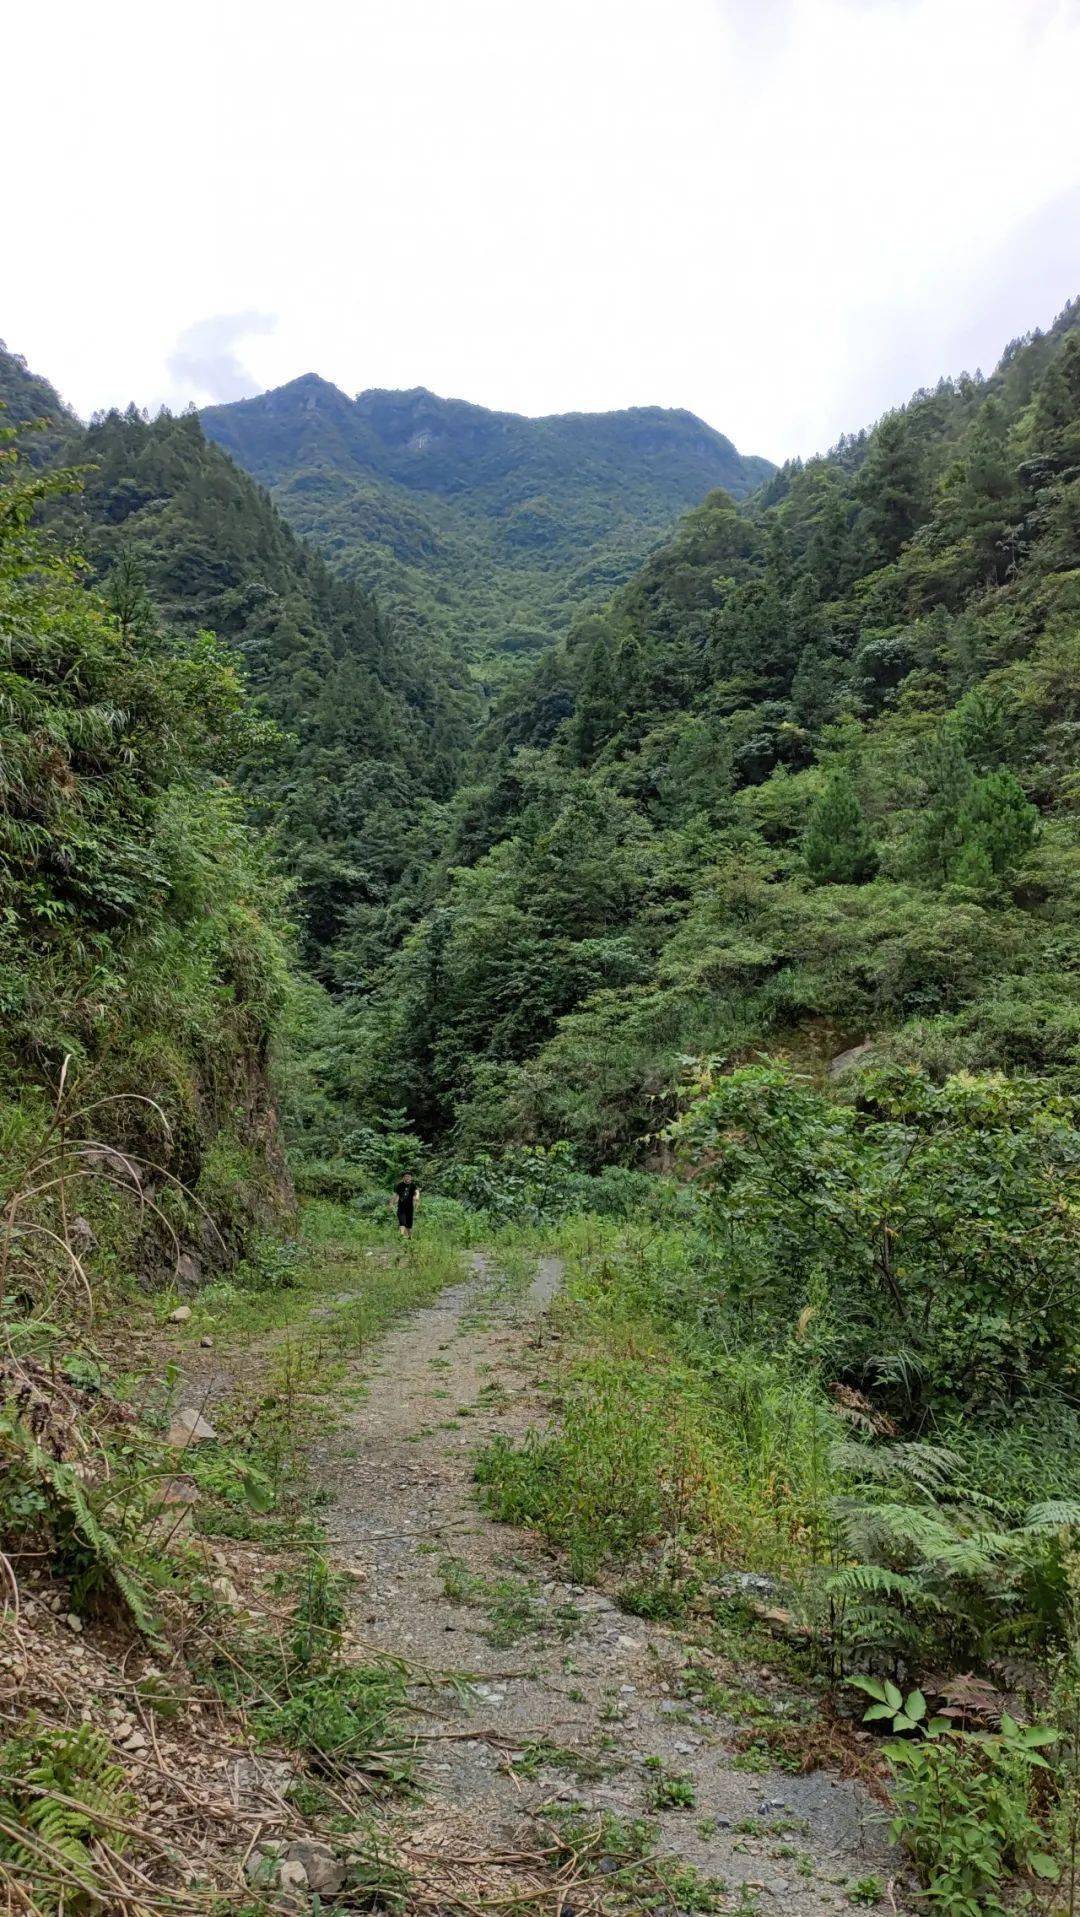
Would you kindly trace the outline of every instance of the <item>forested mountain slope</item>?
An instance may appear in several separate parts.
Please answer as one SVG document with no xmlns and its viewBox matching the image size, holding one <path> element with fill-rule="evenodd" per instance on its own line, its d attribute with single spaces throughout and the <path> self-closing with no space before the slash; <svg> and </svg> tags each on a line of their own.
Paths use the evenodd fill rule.
<svg viewBox="0 0 1080 1917">
<path fill-rule="evenodd" d="M 296 881 L 305 955 L 320 970 L 345 931 L 370 937 L 378 955 L 388 949 L 382 924 L 388 907 L 416 866 L 422 868 L 445 801 L 456 787 L 478 709 L 465 672 L 438 641 L 388 622 L 365 592 L 337 577 L 287 529 L 267 495 L 205 437 L 196 416 L 161 417 L 149 424 L 133 410 L 69 432 L 62 454 L 82 471 L 82 493 L 64 512 L 65 528 L 90 561 L 93 576 L 128 625 L 158 622 L 179 633 L 213 632 L 239 665 L 262 713 L 278 730 L 234 768 L 258 823 L 271 828 L 281 859 Z"/>
<path fill-rule="evenodd" d="M 145 608 L 123 610 L 89 588 L 70 551 L 61 507 L 76 476 L 26 468 L 17 457 L 18 432 L 0 427 L 0 1118 L 0 1168 L 5 1225 L 0 1288 L 21 1305 L 86 1284 L 81 1259 L 95 1247 L 99 1273 L 155 1271 L 187 1241 L 224 1264 L 289 1198 L 269 1069 L 270 1044 L 284 1003 L 288 960 L 282 887 L 223 775 L 259 744 L 262 730 L 231 661 L 210 641 L 158 626 Z M 67 1210 L 55 1190 L 67 1171 L 78 1202 Z"/>
<path fill-rule="evenodd" d="M 4 341 L 0 341 L 0 426 L 21 427 L 31 426 L 35 429 L 24 436 L 20 455 L 30 464 L 41 464 L 55 456 L 65 434 L 77 425 L 76 417 L 60 398 L 48 380 L 32 372 L 23 356 L 8 351 Z"/>
<path fill-rule="evenodd" d="M 683 1054 L 708 1052 L 731 1064 L 768 1048 L 818 1067 L 870 1035 L 880 1050 L 945 1071 L 997 1068 L 1074 1077 L 1078 1061 L 1076 756 L 1080 687 L 1080 333 L 1074 304 L 1049 332 L 1012 345 L 991 379 L 946 381 L 823 458 L 787 466 L 748 507 L 715 492 L 599 615 L 587 616 L 505 701 L 489 727 L 487 773 L 457 799 L 456 877 L 369 996 L 353 1031 L 369 1108 L 404 1103 L 420 1128 L 480 1144 L 524 1136 L 572 1139 L 592 1162 L 643 1151 L 642 1138 L 663 1119 Z"/>
<path fill-rule="evenodd" d="M 572 414 L 532 419 L 438 397 L 422 388 L 409 392 L 367 391 L 353 399 L 311 374 L 257 398 L 207 409 L 202 415 L 207 433 L 270 490 L 291 525 L 317 543 L 337 570 L 356 580 L 414 630 L 452 633 L 456 647 L 499 677 L 509 656 L 541 651 L 583 604 L 602 601 L 685 510 L 718 485 L 741 499 L 774 470 L 767 460 L 741 457 L 730 441 L 688 412 L 649 407 L 601 414 Z"/>
<path fill-rule="evenodd" d="M 991 379 L 946 381 L 819 460 L 789 465 L 749 502 L 715 491 L 600 612 L 586 611 L 502 698 L 482 730 L 460 658 L 416 624 L 386 620 L 360 589 L 340 582 L 284 528 L 270 499 L 204 437 L 198 421 L 111 416 L 71 439 L 68 456 L 93 465 L 79 509 L 78 536 L 123 623 L 137 631 L 148 594 L 153 617 L 184 633 L 210 626 L 244 660 L 252 687 L 285 736 L 247 751 L 237 771 L 299 880 L 308 961 L 339 996 L 332 1023 L 305 1044 L 345 1131 L 400 1113 L 432 1141 L 572 1140 L 590 1162 L 636 1156 L 667 1111 L 682 1056 L 707 1052 L 733 1063 L 765 1047 L 819 1066 L 863 1039 L 931 1067 L 1075 1072 L 1075 755 L 1079 338 L 1075 306 L 1047 333 L 1014 344 Z"/>
</svg>

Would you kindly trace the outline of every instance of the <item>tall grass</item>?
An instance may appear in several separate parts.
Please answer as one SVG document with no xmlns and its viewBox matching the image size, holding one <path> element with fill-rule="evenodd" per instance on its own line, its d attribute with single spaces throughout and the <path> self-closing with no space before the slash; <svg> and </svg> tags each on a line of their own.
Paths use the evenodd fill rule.
<svg viewBox="0 0 1080 1917">
<path fill-rule="evenodd" d="M 520 1449 L 495 1445 L 477 1467 L 490 1509 L 505 1520 L 535 1524 L 568 1553 L 577 1576 L 591 1576 L 605 1560 L 621 1560 L 673 1541 L 725 1563 L 791 1576 L 814 1558 L 826 1533 L 830 1492 L 828 1441 L 834 1423 L 813 1369 L 797 1357 L 728 1347 L 713 1327 L 707 1268 L 696 1276 L 686 1234 L 624 1231 L 578 1220 L 563 1236 L 572 1265 L 560 1316 L 571 1343 L 558 1429 L 533 1433 Z"/>
</svg>

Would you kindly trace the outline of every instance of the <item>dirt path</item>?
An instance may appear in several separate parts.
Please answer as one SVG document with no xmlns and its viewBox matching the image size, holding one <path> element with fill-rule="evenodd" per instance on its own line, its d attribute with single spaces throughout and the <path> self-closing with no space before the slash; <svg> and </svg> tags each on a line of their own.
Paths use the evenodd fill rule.
<svg viewBox="0 0 1080 1917">
<path fill-rule="evenodd" d="M 660 1848 L 730 1887 L 732 1909 L 791 1912 L 801 1917 L 852 1907 L 846 1892 L 857 1880 L 891 1877 L 891 1863 L 869 1801 L 853 1786 L 824 1771 L 804 1776 L 736 1768 L 731 1725 L 685 1694 L 686 1649 L 674 1631 L 622 1615 L 606 1596 L 562 1582 L 543 1546 L 532 1536 L 488 1521 L 477 1510 L 472 1479 L 473 1454 L 496 1432 L 515 1437 L 547 1415 L 534 1383 L 544 1314 L 562 1275 L 557 1259 L 540 1260 L 528 1291 L 514 1297 L 482 1255 L 472 1256 L 472 1276 L 392 1331 L 380 1348 L 365 1403 L 348 1417 L 316 1467 L 336 1495 L 329 1526 L 344 1557 L 362 1574 L 356 1624 L 362 1637 L 414 1663 L 474 1674 L 469 1697 L 442 1689 L 418 1750 L 423 1803 L 409 1818 L 452 1825 L 457 1839 L 484 1852 L 520 1845 L 541 1806 L 576 1804 L 626 1817 L 655 1816 Z M 656 1781 L 667 1774 L 689 1780 L 687 1807 L 655 1810 Z M 755 1673 L 764 1693 L 776 1674 Z"/>
</svg>

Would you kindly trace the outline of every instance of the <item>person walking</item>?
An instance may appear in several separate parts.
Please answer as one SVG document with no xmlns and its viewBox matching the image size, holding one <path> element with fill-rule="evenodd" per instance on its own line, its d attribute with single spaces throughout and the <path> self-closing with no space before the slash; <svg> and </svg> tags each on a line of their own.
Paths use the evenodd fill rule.
<svg viewBox="0 0 1080 1917">
<path fill-rule="evenodd" d="M 420 1196 L 420 1191 L 415 1175 L 410 1171 L 402 1177 L 395 1186 L 393 1195 L 389 1201 L 392 1208 L 396 1202 L 398 1227 L 402 1237 L 409 1238 L 412 1232 L 414 1220 L 414 1210 Z"/>
</svg>

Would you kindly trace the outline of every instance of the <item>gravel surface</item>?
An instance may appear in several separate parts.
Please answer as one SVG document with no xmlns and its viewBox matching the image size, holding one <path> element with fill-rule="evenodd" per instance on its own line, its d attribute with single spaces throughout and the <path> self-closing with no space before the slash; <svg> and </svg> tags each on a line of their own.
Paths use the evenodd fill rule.
<svg viewBox="0 0 1080 1917">
<path fill-rule="evenodd" d="M 451 1822 L 459 1838 L 490 1849 L 522 1842 L 541 1806 L 579 1804 L 624 1815 L 657 1815 L 658 1847 L 731 1887 L 733 1908 L 780 1910 L 804 1917 L 851 1907 L 847 1887 L 872 1875 L 884 1881 L 884 1910 L 905 1909 L 895 1856 L 885 1842 L 876 1808 L 859 1788 L 824 1770 L 803 1775 L 739 1769 L 729 1724 L 680 1695 L 687 1650 L 675 1631 L 621 1614 L 608 1596 L 566 1583 L 543 1545 L 533 1535 L 487 1521 L 477 1509 L 472 1474 L 474 1452 L 497 1431 L 513 1438 L 547 1417 L 533 1383 L 544 1360 L 545 1313 L 562 1276 L 557 1259 L 541 1259 L 527 1292 L 514 1294 L 487 1259 L 474 1253 L 470 1277 L 389 1333 L 380 1348 L 364 1402 L 347 1416 L 317 1467 L 335 1494 L 329 1529 L 357 1576 L 357 1635 L 418 1665 L 470 1674 L 468 1696 L 445 1687 L 431 1694 L 418 1745 L 424 1816 Z M 692 1780 L 694 1806 L 653 1813 L 657 1757 L 666 1771 Z M 777 1687 L 775 1673 L 756 1673 L 762 1694 Z"/>
</svg>

